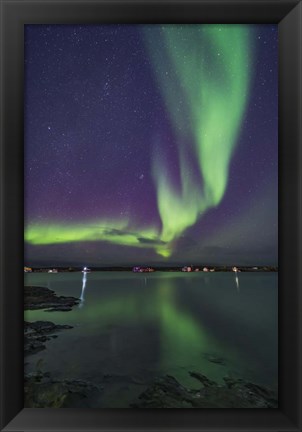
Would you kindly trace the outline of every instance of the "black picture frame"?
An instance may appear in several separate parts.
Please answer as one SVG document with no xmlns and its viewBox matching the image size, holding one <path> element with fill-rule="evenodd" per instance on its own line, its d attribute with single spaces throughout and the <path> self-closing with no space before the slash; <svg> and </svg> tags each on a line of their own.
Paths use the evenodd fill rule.
<svg viewBox="0 0 302 432">
<path fill-rule="evenodd" d="M 1 0 L 1 7 L 1 233 L 1 266 L 0 270 L 1 282 L 1 430 L 6 431 L 83 431 L 110 431 L 137 430 L 160 431 L 168 430 L 201 431 L 235 430 L 260 431 L 301 431 L 301 310 L 301 169 L 301 47 L 302 11 L 301 1 L 293 0 L 199 0 L 125 1 L 71 0 L 62 1 L 20 0 Z M 153 410 L 23 409 L 23 193 L 23 24 L 114 23 L 278 23 L 279 31 L 279 365 L 279 409 L 222 409 L 197 410 L 185 409 Z"/>
</svg>

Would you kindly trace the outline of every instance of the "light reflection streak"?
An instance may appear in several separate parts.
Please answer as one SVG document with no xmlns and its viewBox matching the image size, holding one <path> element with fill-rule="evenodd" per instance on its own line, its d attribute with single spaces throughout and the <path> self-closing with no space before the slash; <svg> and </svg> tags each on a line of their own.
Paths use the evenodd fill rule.
<svg viewBox="0 0 302 432">
<path fill-rule="evenodd" d="M 84 297 L 86 285 L 87 279 L 87 273 L 85 272 L 83 272 L 82 283 L 82 288 L 80 298 L 79 308 L 83 307 L 83 306 L 85 299 Z"/>
<path fill-rule="evenodd" d="M 238 275 L 236 272 L 235 276 L 236 288 L 238 293 L 240 293 L 240 287 L 239 282 Z"/>
</svg>

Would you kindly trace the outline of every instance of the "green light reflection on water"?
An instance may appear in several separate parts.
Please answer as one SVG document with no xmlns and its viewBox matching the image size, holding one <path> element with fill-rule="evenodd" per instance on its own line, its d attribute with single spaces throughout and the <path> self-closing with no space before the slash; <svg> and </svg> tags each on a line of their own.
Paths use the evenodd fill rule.
<svg viewBox="0 0 302 432">
<path fill-rule="evenodd" d="M 110 331 L 110 326 L 118 326 L 124 329 L 126 338 L 129 327 L 146 330 L 145 338 L 148 338 L 148 329 L 153 328 L 158 336 L 158 342 L 159 346 L 155 347 L 157 354 L 157 363 L 153 366 L 161 373 L 171 373 L 185 384 L 193 384 L 187 372 L 193 369 L 209 375 L 213 378 L 221 379 L 224 374 L 222 369 L 210 363 L 203 357 L 203 353 L 210 352 L 218 352 L 222 350 L 230 356 L 230 349 L 226 350 L 202 323 L 200 319 L 196 319 L 178 298 L 176 286 L 170 277 L 148 279 L 148 285 L 144 285 L 144 279 L 139 277 L 126 283 L 134 285 L 132 290 L 113 289 L 108 291 L 104 290 L 97 300 L 89 297 L 89 275 L 87 280 L 86 289 L 87 298 L 80 307 L 75 307 L 72 312 L 57 312 L 51 313 L 40 310 L 25 312 L 25 319 L 30 321 L 43 320 L 53 321 L 58 324 L 67 324 L 77 327 L 76 331 L 84 338 L 87 331 L 87 338 L 91 334 L 99 334 Z M 137 348 L 139 351 L 141 340 L 137 339 Z"/>
</svg>

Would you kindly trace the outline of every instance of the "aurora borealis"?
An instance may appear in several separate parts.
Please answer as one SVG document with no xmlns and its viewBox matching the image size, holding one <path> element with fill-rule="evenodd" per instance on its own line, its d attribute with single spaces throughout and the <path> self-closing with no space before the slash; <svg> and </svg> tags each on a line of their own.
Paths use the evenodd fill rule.
<svg viewBox="0 0 302 432">
<path fill-rule="evenodd" d="M 154 39 L 154 31 L 150 26 L 146 29 L 151 55 L 154 60 L 154 68 L 157 72 L 166 104 L 174 127 L 175 136 L 179 149 L 179 155 L 181 190 L 180 194 L 174 191 L 173 180 L 167 175 L 168 169 L 161 161 L 161 156 L 155 158 L 154 167 L 154 178 L 157 188 L 158 207 L 163 227 L 162 238 L 169 242 L 179 235 L 196 221 L 208 208 L 218 205 L 223 197 L 227 184 L 229 164 L 243 116 L 249 90 L 251 47 L 248 27 L 237 26 L 205 25 L 184 27 L 172 26 L 163 27 L 158 40 Z M 202 185 L 195 179 L 186 156 L 189 147 L 189 151 L 199 168 Z M 181 91 L 182 109 L 174 98 Z M 159 51 L 157 47 L 163 40 L 167 50 Z M 172 78 L 165 71 L 172 71 Z M 229 109 L 230 104 L 233 108 L 230 113 Z M 161 145 L 158 149 L 159 154 Z"/>
<path fill-rule="evenodd" d="M 277 47 L 277 26 L 271 25 L 214 25 L 27 25 L 25 32 L 25 261 L 31 265 L 116 265 L 142 263 L 177 264 L 181 263 L 246 264 L 277 264 L 277 175 Z"/>
</svg>

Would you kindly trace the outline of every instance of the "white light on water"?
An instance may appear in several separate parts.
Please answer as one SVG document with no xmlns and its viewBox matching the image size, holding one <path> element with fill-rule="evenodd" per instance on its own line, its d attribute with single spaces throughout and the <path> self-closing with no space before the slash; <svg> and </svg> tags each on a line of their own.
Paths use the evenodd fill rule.
<svg viewBox="0 0 302 432">
<path fill-rule="evenodd" d="M 238 276 L 236 272 L 235 280 L 236 284 L 237 292 L 240 293 L 240 289 Z"/>
<path fill-rule="evenodd" d="M 81 303 L 80 301 L 79 307 L 82 307 L 85 299 L 84 300 L 84 296 L 86 285 L 87 277 L 87 273 L 83 273 L 82 282 L 82 288 L 80 297 Z"/>
</svg>

